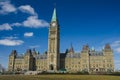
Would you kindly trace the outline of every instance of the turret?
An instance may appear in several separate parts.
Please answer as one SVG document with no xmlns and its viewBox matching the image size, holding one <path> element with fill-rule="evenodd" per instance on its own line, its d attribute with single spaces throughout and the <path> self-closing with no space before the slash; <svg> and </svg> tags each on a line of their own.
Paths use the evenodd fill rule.
<svg viewBox="0 0 120 80">
<path fill-rule="evenodd" d="M 103 50 L 104 55 L 113 55 L 113 50 L 112 50 L 110 45 L 108 44 L 106 44 Z"/>
<path fill-rule="evenodd" d="M 82 53 L 88 53 L 89 51 L 90 50 L 88 45 L 84 45 L 82 49 Z"/>
<path fill-rule="evenodd" d="M 74 52 L 74 49 L 71 43 L 71 46 L 68 52 L 71 54 L 75 53 Z"/>
<path fill-rule="evenodd" d="M 15 59 L 17 55 L 17 51 L 16 50 L 12 50 L 11 54 L 9 56 L 9 62 L 8 67 L 8 71 L 14 71 Z"/>
<path fill-rule="evenodd" d="M 106 51 L 112 51 L 111 46 L 108 44 L 106 44 L 104 48 L 104 51 L 108 52 Z"/>
<path fill-rule="evenodd" d="M 33 66 L 33 58 L 32 51 L 29 49 L 28 49 L 25 54 L 24 59 L 24 64 L 25 68 L 24 66 L 25 69 L 23 70 L 28 70 L 26 71 L 32 70 Z"/>
<path fill-rule="evenodd" d="M 27 49 L 26 53 L 24 54 L 27 56 L 31 56 L 32 54 L 32 53 L 31 49 Z"/>
<path fill-rule="evenodd" d="M 106 67 L 106 71 L 109 72 L 113 72 L 114 70 L 114 64 L 113 51 L 111 48 L 112 47 L 108 44 L 106 44 L 103 50 L 103 53 L 105 57 L 106 61 L 105 60 Z"/>
<path fill-rule="evenodd" d="M 36 57 L 38 54 L 38 52 L 36 52 L 35 47 L 32 52 L 33 57 Z"/>
<path fill-rule="evenodd" d="M 17 51 L 16 50 L 12 50 L 11 54 L 9 55 L 12 56 L 16 57 L 17 55 Z"/>
<path fill-rule="evenodd" d="M 82 59 L 84 63 L 81 65 L 85 66 L 82 68 L 82 71 L 86 71 L 89 72 L 89 63 L 90 65 L 89 58 L 90 60 L 89 54 L 90 50 L 88 45 L 84 45 L 81 52 L 81 61 Z"/>
</svg>

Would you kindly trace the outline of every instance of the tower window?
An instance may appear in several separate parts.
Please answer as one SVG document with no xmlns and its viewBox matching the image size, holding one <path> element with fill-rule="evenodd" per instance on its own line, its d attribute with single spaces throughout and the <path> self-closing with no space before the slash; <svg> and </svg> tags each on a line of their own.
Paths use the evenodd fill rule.
<svg viewBox="0 0 120 80">
<path fill-rule="evenodd" d="M 50 34 L 55 34 L 55 31 L 51 31 Z"/>
<path fill-rule="evenodd" d="M 51 62 L 53 62 L 54 58 L 53 54 L 52 56 L 51 54 Z"/>
</svg>

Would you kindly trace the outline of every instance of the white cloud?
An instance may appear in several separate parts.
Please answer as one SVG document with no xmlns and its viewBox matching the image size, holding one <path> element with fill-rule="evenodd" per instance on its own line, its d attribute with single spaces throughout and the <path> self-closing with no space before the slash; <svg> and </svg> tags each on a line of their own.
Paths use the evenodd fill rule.
<svg viewBox="0 0 120 80">
<path fill-rule="evenodd" d="M 21 26 L 23 24 L 16 22 L 18 23 L 12 23 L 11 26 Z"/>
<path fill-rule="evenodd" d="M 37 15 L 33 8 L 29 5 L 23 5 L 18 8 L 18 9 L 23 12 L 28 13 L 33 15 Z"/>
<path fill-rule="evenodd" d="M 32 48 L 37 48 L 41 46 L 38 45 L 35 45 L 31 46 L 28 47 Z"/>
<path fill-rule="evenodd" d="M 114 50 L 118 53 L 120 53 L 120 47 L 119 47 Z"/>
<path fill-rule="evenodd" d="M 112 43 L 111 46 L 114 47 L 120 46 L 120 41 L 116 41 Z"/>
<path fill-rule="evenodd" d="M 22 40 L 17 40 L 7 39 L 4 39 L 0 40 L 0 45 L 9 46 L 16 46 L 20 45 L 24 43 Z"/>
<path fill-rule="evenodd" d="M 0 30 L 12 30 L 13 25 L 14 26 L 18 26 L 16 27 L 21 26 L 31 28 L 35 28 L 48 27 L 49 26 L 49 22 L 48 24 L 45 20 L 38 19 L 38 17 L 36 16 L 31 16 L 27 18 L 28 19 L 22 22 L 23 23 L 18 23 L 18 22 L 10 24 L 6 23 L 5 23 L 1 25 L 0 26 Z"/>
<path fill-rule="evenodd" d="M 0 9 L 0 14 L 5 14 L 9 13 L 14 12 L 16 11 L 16 7 L 15 9 L 14 5 L 10 4 L 10 1 L 3 1 L 5 2 L 0 2 L 0 6 L 1 10 Z"/>
<path fill-rule="evenodd" d="M 12 30 L 12 27 L 7 23 L 3 23 L 5 24 L 0 25 L 0 30 Z"/>
<path fill-rule="evenodd" d="M 17 39 L 19 38 L 14 36 L 11 36 L 7 37 L 2 37 L 5 39 Z"/>
<path fill-rule="evenodd" d="M 46 27 L 50 25 L 45 21 L 40 19 L 39 20 L 37 16 L 31 16 L 27 18 L 28 19 L 24 21 L 23 24 L 25 27 L 36 28 L 42 27 Z"/>
<path fill-rule="evenodd" d="M 23 34 L 25 35 L 23 36 L 28 37 L 32 37 L 33 36 L 33 32 L 27 32 Z"/>
<path fill-rule="evenodd" d="M 116 53 L 120 53 L 120 40 L 117 40 L 112 43 L 111 44 L 111 45 Z"/>
<path fill-rule="evenodd" d="M 14 26 L 17 27 L 15 26 L 20 26 L 32 28 L 33 28 L 48 27 L 49 25 L 50 24 L 45 21 L 46 20 L 38 19 L 38 16 L 34 9 L 35 8 L 33 8 L 29 5 L 23 5 L 17 8 L 13 6 L 15 5 L 13 5 L 9 2 L 11 1 L 5 1 L 3 2 L 4 1 L 0 2 L 0 6 L 1 10 L 0 9 L 0 14 L 4 14 L 17 11 L 20 10 L 22 12 L 31 14 L 33 16 L 30 16 L 25 20 L 19 23 L 18 22 L 10 24 L 6 23 L 5 23 L 1 25 L 0 26 L 0 30 L 12 30 L 12 27 Z"/>
<path fill-rule="evenodd" d="M 38 15 L 37 14 L 34 10 L 34 8 L 33 8 L 29 5 L 23 5 L 19 7 L 18 8 L 14 6 L 14 5 L 9 2 L 11 1 L 2 1 L 0 2 L 0 6 L 1 10 L 0 8 L 0 14 L 5 14 L 18 11 L 19 10 L 22 12 L 34 15 Z"/>
</svg>

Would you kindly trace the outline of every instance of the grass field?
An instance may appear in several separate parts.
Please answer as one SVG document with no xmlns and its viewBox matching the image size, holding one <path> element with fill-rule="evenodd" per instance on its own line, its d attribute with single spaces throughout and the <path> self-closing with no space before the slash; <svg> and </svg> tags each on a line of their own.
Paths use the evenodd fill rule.
<svg viewBox="0 0 120 80">
<path fill-rule="evenodd" d="M 1 77 L 0 75 L 0 80 L 120 80 L 120 76 L 115 76 L 101 75 L 27 75 L 29 76 L 21 75 L 2 75 Z"/>
</svg>

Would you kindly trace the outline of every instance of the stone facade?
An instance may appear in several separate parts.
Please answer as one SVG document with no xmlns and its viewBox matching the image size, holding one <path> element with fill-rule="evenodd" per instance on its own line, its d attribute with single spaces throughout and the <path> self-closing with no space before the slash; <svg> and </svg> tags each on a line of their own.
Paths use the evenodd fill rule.
<svg viewBox="0 0 120 80">
<path fill-rule="evenodd" d="M 40 54 L 34 49 L 31 51 L 29 48 L 24 55 L 18 55 L 16 50 L 13 50 L 9 56 L 8 70 L 11 71 L 56 71 L 63 70 L 63 69 L 69 72 L 78 72 L 82 71 L 93 72 L 112 72 L 114 71 L 114 67 L 113 50 L 111 48 L 109 44 L 106 44 L 103 50 L 99 51 L 97 51 L 93 49 L 91 50 L 88 45 L 84 45 L 81 52 L 76 53 L 74 50 L 73 46 L 71 44 L 71 48 L 66 50 L 65 53 L 60 53 L 60 33 L 58 20 L 56 14 L 56 10 L 55 8 L 53 14 L 49 29 L 48 44 L 48 51 L 42 54 Z"/>
<path fill-rule="evenodd" d="M 69 70 L 67 71 L 77 72 L 81 71 L 94 72 L 113 72 L 114 70 L 114 65 L 113 56 L 113 52 L 109 44 L 106 44 L 103 50 L 101 51 L 90 50 L 88 46 L 88 45 L 83 46 L 83 48 L 81 52 L 79 53 L 70 52 L 66 53 L 65 62 L 65 69 Z"/>
<path fill-rule="evenodd" d="M 31 50 L 27 50 L 25 54 L 23 55 L 17 55 L 16 49 L 15 51 L 14 49 L 10 55 L 9 54 L 9 59 L 8 70 L 11 71 L 18 71 L 27 70 L 25 71 L 30 70 L 34 70 L 34 65 L 33 67 L 34 63 L 34 58 L 32 53 Z"/>
</svg>

